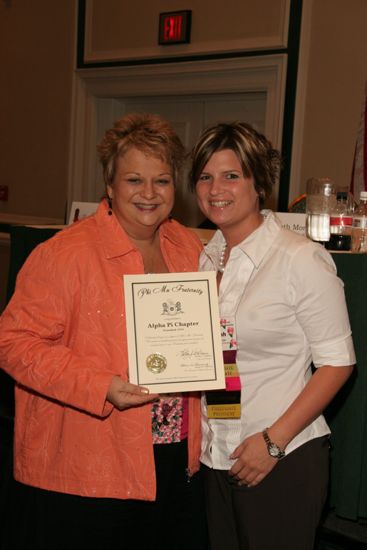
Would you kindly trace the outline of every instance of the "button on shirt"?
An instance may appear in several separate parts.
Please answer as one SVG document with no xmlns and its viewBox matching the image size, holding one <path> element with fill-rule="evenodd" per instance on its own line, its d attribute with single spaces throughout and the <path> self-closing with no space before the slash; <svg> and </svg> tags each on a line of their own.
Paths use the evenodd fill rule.
<svg viewBox="0 0 367 550">
<path fill-rule="evenodd" d="M 210 467 L 218 469 L 229 469 L 234 462 L 228 457 L 244 439 L 275 422 L 303 390 L 312 374 L 311 363 L 317 368 L 326 365 L 338 367 L 354 364 L 355 358 L 344 294 L 343 283 L 336 275 L 336 268 L 331 256 L 323 247 L 293 232 L 282 228 L 279 219 L 271 211 L 263 211 L 264 221 L 254 232 L 238 245 L 232 248 L 222 278 L 219 290 L 220 318 L 234 318 L 238 341 L 237 362 L 242 385 L 241 402 L 241 419 L 207 419 L 205 395 L 202 400 L 203 423 L 202 462 Z M 218 230 L 200 257 L 200 267 L 202 271 L 217 270 L 225 238 Z M 287 454 L 311 439 L 331 433 L 323 416 L 320 416 L 290 442 L 286 450 Z"/>
</svg>

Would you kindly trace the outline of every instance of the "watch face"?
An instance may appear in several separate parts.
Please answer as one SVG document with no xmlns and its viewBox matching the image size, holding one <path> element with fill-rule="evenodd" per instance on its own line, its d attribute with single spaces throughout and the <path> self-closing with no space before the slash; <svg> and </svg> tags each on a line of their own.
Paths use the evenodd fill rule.
<svg viewBox="0 0 367 550">
<path fill-rule="evenodd" d="M 269 454 L 273 457 L 277 457 L 279 453 L 277 447 L 273 444 L 272 443 L 269 447 Z"/>
<path fill-rule="evenodd" d="M 285 453 L 275 444 L 271 444 L 270 446 L 269 444 L 269 453 L 272 457 L 277 458 L 281 458 L 283 457 Z"/>
</svg>

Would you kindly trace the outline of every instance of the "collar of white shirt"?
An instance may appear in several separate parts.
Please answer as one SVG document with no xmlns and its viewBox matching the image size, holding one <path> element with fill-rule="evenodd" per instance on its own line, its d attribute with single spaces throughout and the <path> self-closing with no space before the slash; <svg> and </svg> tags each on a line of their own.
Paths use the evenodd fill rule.
<svg viewBox="0 0 367 550">
<path fill-rule="evenodd" d="M 281 228 L 281 222 L 271 210 L 262 210 L 261 213 L 264 219 L 263 223 L 245 239 L 237 245 L 240 250 L 247 255 L 256 268 L 258 268 L 274 240 L 275 240 Z M 205 250 L 206 255 L 209 256 L 214 265 L 217 266 L 221 254 L 225 240 L 221 231 L 217 230 L 210 242 L 206 245 Z"/>
</svg>

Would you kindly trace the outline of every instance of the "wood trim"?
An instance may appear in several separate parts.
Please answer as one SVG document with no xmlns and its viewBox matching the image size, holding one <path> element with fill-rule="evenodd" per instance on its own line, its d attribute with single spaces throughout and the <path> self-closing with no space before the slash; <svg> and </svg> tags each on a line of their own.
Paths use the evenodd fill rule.
<svg viewBox="0 0 367 550">
<path fill-rule="evenodd" d="M 232 52 L 256 51 L 286 48 L 287 44 L 290 6 L 291 0 L 281 0 L 278 32 L 273 35 L 265 35 L 250 39 L 245 32 L 243 37 L 239 39 L 216 40 L 206 41 L 196 41 L 190 44 L 178 45 L 163 48 L 157 44 L 139 48 L 125 48 L 113 50 L 94 50 L 92 37 L 94 0 L 80 1 L 80 13 L 84 19 L 81 30 L 82 42 L 80 46 L 82 50 L 82 63 L 84 67 L 91 63 L 115 63 L 128 60 L 133 61 L 155 59 L 159 60 L 166 56 L 177 60 L 181 57 Z"/>
<path fill-rule="evenodd" d="M 306 101 L 309 61 L 310 41 L 313 0 L 307 0 L 303 5 L 302 19 L 299 52 L 300 50 L 297 84 L 293 137 L 292 144 L 293 142 L 289 189 L 289 203 L 296 198 L 301 195 L 304 189 L 304 184 L 301 180 L 302 157 Z"/>
<path fill-rule="evenodd" d="M 63 224 L 64 220 L 59 218 L 45 217 L 8 213 L 0 213 L 0 224 L 13 225 L 55 225 Z"/>
</svg>

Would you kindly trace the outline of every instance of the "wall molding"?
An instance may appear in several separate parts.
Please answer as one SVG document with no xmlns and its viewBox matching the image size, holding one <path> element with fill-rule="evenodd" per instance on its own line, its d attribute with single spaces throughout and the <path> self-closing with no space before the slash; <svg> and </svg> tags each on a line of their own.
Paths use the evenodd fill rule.
<svg viewBox="0 0 367 550">
<path fill-rule="evenodd" d="M 310 41 L 312 17 L 313 0 L 309 0 L 303 3 L 302 20 L 299 53 L 300 51 L 297 81 L 297 88 L 292 144 L 293 144 L 292 153 L 292 157 L 289 186 L 289 202 L 298 197 L 304 188 L 304 182 L 301 181 L 301 176 L 305 114 L 309 63 Z"/>
<path fill-rule="evenodd" d="M 291 0 L 279 0 L 279 23 L 274 34 L 265 34 L 254 37 L 248 37 L 245 32 L 240 38 L 234 38 L 229 37 L 224 39 L 202 40 L 198 36 L 189 44 L 161 47 L 156 42 L 139 47 L 124 47 L 113 49 L 96 49 L 93 45 L 93 24 L 95 16 L 95 0 L 80 0 L 83 19 L 83 28 L 82 59 L 83 65 L 103 63 L 117 63 L 123 61 L 132 61 L 154 59 L 158 60 L 167 56 L 176 60 L 182 57 L 224 53 L 229 52 L 239 52 L 287 48 L 290 6 Z M 158 16 L 155 22 L 153 18 L 152 24 L 156 24 L 158 37 Z"/>
</svg>

